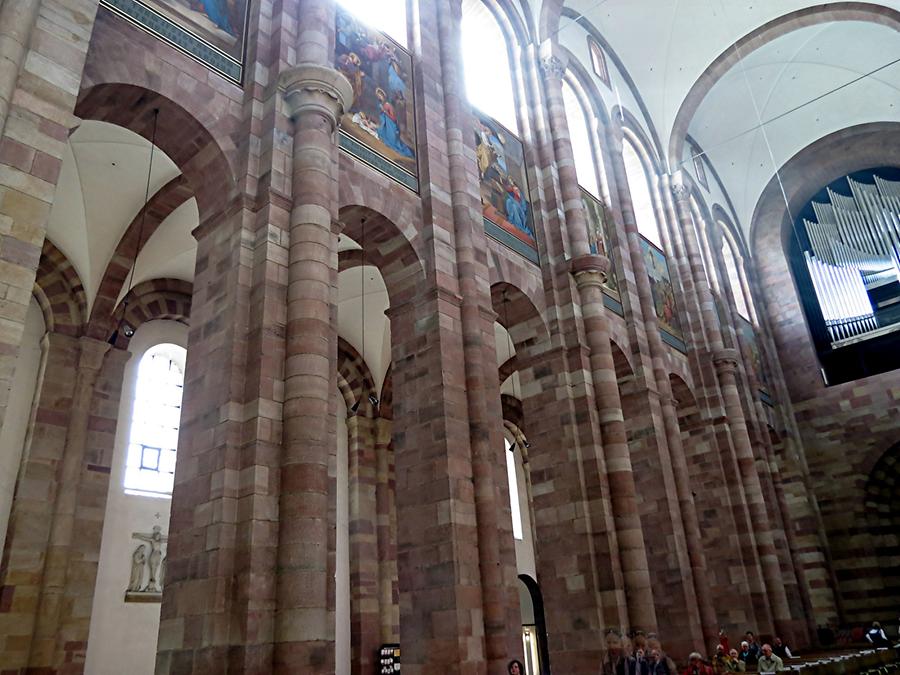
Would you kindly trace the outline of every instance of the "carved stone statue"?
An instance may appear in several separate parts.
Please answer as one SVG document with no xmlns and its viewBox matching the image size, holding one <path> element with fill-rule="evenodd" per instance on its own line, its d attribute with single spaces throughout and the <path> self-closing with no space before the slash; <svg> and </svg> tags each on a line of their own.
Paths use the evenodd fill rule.
<svg viewBox="0 0 900 675">
<path fill-rule="evenodd" d="M 134 551 L 132 555 L 132 565 L 129 585 L 126 591 L 133 592 L 140 592 L 143 581 L 144 570 L 146 559 L 146 545 L 140 544 Z"/>
<path fill-rule="evenodd" d="M 149 582 L 139 591 L 146 593 L 161 593 L 162 588 L 163 564 L 163 554 L 162 545 L 167 541 L 167 537 L 161 534 L 161 526 L 155 525 L 151 533 L 144 533 L 134 532 L 131 537 L 148 543 L 150 547 L 150 553 L 147 559 L 147 565 L 149 569 Z M 143 543 L 140 548 L 144 549 Z M 132 575 L 134 578 L 134 569 Z"/>
</svg>

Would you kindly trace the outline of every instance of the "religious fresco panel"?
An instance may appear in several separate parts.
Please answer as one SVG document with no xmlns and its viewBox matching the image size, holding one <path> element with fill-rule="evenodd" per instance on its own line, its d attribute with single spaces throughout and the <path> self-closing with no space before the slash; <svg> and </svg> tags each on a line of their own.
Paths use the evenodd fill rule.
<svg viewBox="0 0 900 675">
<path fill-rule="evenodd" d="M 475 125 L 474 129 L 476 155 L 481 191 L 482 209 L 486 233 L 533 262 L 538 263 L 538 254 L 532 210 L 530 203 L 523 144 L 518 138 L 493 119 L 473 110 Z"/>
<path fill-rule="evenodd" d="M 411 55 L 386 35 L 363 24 L 341 7 L 336 8 L 335 66 L 350 80 L 355 98 L 350 109 L 344 113 L 341 121 L 340 146 L 347 152 L 413 190 L 418 191 L 415 113 L 412 76 L 413 70 Z"/>
<path fill-rule="evenodd" d="M 251 0 L 101 0 L 101 4 L 124 18 L 181 50 L 239 84 L 242 80 L 249 5 Z"/>
<path fill-rule="evenodd" d="M 650 284 L 654 308 L 660 330 L 665 341 L 672 346 L 682 351 L 686 351 L 683 333 L 677 311 L 674 286 L 672 282 L 665 253 L 641 236 L 641 245 L 643 257 Z"/>
<path fill-rule="evenodd" d="M 592 254 L 601 254 L 609 258 L 611 263 L 608 278 L 603 288 L 604 292 L 614 300 L 617 305 L 621 308 L 621 301 L 615 269 L 612 259 L 612 250 L 608 234 L 611 223 L 608 208 L 605 203 L 595 197 L 585 189 L 581 187 L 582 199 L 586 213 L 590 249 Z"/>
<path fill-rule="evenodd" d="M 767 382 L 762 362 L 762 356 L 756 332 L 751 322 L 743 317 L 738 315 L 737 328 L 741 341 L 746 345 L 749 351 L 750 364 L 749 365 L 754 375 L 761 394 L 767 395 Z"/>
</svg>

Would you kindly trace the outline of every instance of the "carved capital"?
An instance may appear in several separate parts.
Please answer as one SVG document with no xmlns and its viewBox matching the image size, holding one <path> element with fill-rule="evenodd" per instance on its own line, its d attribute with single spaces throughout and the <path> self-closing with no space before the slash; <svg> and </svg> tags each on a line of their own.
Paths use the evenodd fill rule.
<svg viewBox="0 0 900 675">
<path fill-rule="evenodd" d="M 671 189 L 672 193 L 676 201 L 688 201 L 690 196 L 690 191 L 686 185 L 680 183 L 671 185 Z"/>
<path fill-rule="evenodd" d="M 611 265 L 609 258 L 601 254 L 589 254 L 573 258 L 570 262 L 570 271 L 576 278 L 576 282 L 579 278 L 579 275 L 597 275 L 602 279 L 601 283 L 605 283 L 608 278 Z"/>
<path fill-rule="evenodd" d="M 341 115 L 353 104 L 353 89 L 347 78 L 333 67 L 312 63 L 301 63 L 281 73 L 279 83 L 283 90 L 283 94 L 291 119 L 296 119 L 299 115 L 310 112 L 319 114 L 331 122 L 333 130 L 337 128 Z"/>
<path fill-rule="evenodd" d="M 737 370 L 739 361 L 739 355 L 737 349 L 727 348 L 722 348 L 713 352 L 712 357 L 713 362 L 718 372 L 721 373 L 735 372 Z"/>
<path fill-rule="evenodd" d="M 579 291 L 592 286 L 602 288 L 608 280 L 608 275 L 610 267 L 610 260 L 605 256 L 597 254 L 589 254 L 572 259 L 570 263 L 570 270 L 575 279 L 576 285 Z"/>
<path fill-rule="evenodd" d="M 566 70 L 566 63 L 556 55 L 550 55 L 541 58 L 540 66 L 545 78 L 552 80 L 561 80 Z"/>
</svg>

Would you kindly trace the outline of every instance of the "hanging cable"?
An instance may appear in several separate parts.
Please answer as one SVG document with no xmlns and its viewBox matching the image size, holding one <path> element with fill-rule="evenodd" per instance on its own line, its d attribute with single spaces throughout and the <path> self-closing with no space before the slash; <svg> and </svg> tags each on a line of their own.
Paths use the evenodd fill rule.
<svg viewBox="0 0 900 675">
<path fill-rule="evenodd" d="M 142 209 L 134 258 L 127 280 L 125 292 L 122 302 L 123 306 L 122 315 L 108 341 L 109 344 L 115 346 L 118 339 L 120 328 L 130 338 L 134 330 L 126 324 L 122 326 L 130 298 L 129 297 L 136 272 L 137 260 L 142 247 L 147 211 L 150 195 L 150 191 L 158 125 L 159 109 L 155 107 L 150 146 L 150 151 L 145 189 L 145 195 Z"/>
</svg>

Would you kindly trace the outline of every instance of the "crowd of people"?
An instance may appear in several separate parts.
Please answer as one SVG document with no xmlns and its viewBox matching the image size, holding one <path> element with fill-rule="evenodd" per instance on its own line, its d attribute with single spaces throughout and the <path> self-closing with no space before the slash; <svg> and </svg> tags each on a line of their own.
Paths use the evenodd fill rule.
<svg viewBox="0 0 900 675">
<path fill-rule="evenodd" d="M 723 675 L 748 672 L 773 673 L 785 670 L 785 662 L 796 657 L 788 645 L 777 635 L 770 642 L 760 643 L 752 631 L 747 631 L 740 643 L 740 649 L 731 647 L 726 631 L 722 629 L 713 655 L 706 661 L 699 652 L 692 652 L 688 658 L 688 666 L 679 672 L 674 661 L 665 654 L 659 638 L 656 634 L 639 631 L 627 637 L 614 630 L 607 631 L 606 638 L 607 647 L 600 675 Z M 879 622 L 874 622 L 865 635 L 865 641 L 876 647 L 889 647 L 892 643 Z M 516 659 L 508 663 L 508 675 L 526 675 L 525 666 Z"/>
</svg>

